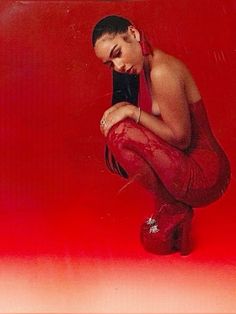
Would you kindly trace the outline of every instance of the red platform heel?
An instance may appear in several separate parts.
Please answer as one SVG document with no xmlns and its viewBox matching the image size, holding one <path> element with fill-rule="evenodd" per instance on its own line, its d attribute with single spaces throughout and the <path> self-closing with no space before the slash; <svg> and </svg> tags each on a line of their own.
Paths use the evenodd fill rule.
<svg viewBox="0 0 236 314">
<path fill-rule="evenodd" d="M 192 224 L 193 211 L 191 210 L 185 218 L 183 222 L 178 226 L 177 231 L 177 238 L 175 244 L 176 249 L 179 250 L 181 255 L 187 255 L 191 252 L 192 248 L 191 228 Z"/>
<path fill-rule="evenodd" d="M 173 204 L 163 204 L 157 214 L 150 218 L 145 221 L 141 228 L 141 232 L 140 236 L 142 244 L 146 250 L 155 254 L 170 254 L 180 250 L 181 255 L 188 255 L 191 251 L 191 239 L 190 235 L 191 231 L 191 221 L 193 216 L 193 212 L 192 208 L 184 204 L 180 203 Z"/>
</svg>

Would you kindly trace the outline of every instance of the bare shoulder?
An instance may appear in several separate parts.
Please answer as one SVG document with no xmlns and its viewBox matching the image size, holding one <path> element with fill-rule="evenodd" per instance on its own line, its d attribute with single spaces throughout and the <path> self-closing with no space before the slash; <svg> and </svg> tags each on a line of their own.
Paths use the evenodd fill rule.
<svg viewBox="0 0 236 314">
<path fill-rule="evenodd" d="M 180 60 L 175 57 L 168 54 L 160 50 L 154 50 L 154 53 L 151 64 L 151 71 L 150 73 L 151 77 L 155 78 L 156 77 L 161 78 L 159 77 L 171 75 L 173 78 L 173 75 L 176 79 L 184 81 L 185 77 L 188 72 L 190 73 L 186 65 Z"/>
<path fill-rule="evenodd" d="M 167 88 L 169 83 L 174 82 L 180 86 L 183 90 L 185 94 L 186 98 L 189 103 L 192 103 L 199 100 L 201 96 L 195 81 L 190 71 L 184 62 L 179 59 L 164 52 L 158 49 L 155 49 L 153 57 L 151 63 L 150 75 L 151 81 L 154 81 L 165 84 Z"/>
</svg>

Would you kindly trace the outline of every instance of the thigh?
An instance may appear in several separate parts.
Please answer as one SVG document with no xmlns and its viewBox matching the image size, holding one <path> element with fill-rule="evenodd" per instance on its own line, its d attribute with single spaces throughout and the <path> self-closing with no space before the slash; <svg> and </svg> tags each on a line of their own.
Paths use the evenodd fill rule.
<svg viewBox="0 0 236 314">
<path fill-rule="evenodd" d="M 122 150 L 133 152 L 142 158 L 153 170 L 170 194 L 176 199 L 186 203 L 192 206 L 201 206 L 210 201 L 212 190 L 212 186 L 209 186 L 209 180 L 207 180 L 207 168 L 203 169 L 202 165 L 198 164 L 197 160 L 186 153 L 169 144 L 147 129 L 142 126 L 137 124 L 131 119 L 126 119 L 113 126 L 107 136 L 107 143 L 115 156 L 118 156 Z M 132 162 L 132 157 L 130 161 Z"/>
</svg>

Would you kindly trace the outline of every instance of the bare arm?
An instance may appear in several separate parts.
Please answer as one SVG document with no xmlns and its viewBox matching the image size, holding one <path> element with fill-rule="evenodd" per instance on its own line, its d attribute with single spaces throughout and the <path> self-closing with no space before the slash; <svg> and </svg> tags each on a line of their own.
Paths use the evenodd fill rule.
<svg viewBox="0 0 236 314">
<path fill-rule="evenodd" d="M 155 97 L 158 101 L 162 119 L 154 116 L 143 111 L 141 113 L 140 124 L 149 129 L 154 133 L 170 144 L 179 148 L 180 149 L 185 149 L 189 146 L 191 138 L 191 126 L 188 106 L 184 92 L 183 82 L 177 70 L 173 71 L 169 65 L 161 65 L 157 70 L 153 69 L 151 74 L 152 88 Z M 136 120 L 138 116 L 138 108 L 134 107 L 133 106 L 130 117 Z"/>
<path fill-rule="evenodd" d="M 158 69 L 153 69 L 151 73 L 152 90 L 155 97 L 158 101 L 159 108 L 161 113 L 162 119 L 159 118 L 151 114 L 141 111 L 141 115 L 139 123 L 150 130 L 157 135 L 170 144 L 182 150 L 186 149 L 189 145 L 191 140 L 191 129 L 190 116 L 187 102 L 184 91 L 184 83 L 181 77 L 181 71 L 166 64 L 158 65 Z M 128 117 L 137 121 L 139 110 L 136 106 L 126 102 L 122 102 L 116 105 L 114 110 L 108 109 L 104 114 L 102 118 L 106 120 L 106 124 L 101 127 L 102 133 L 106 136 L 112 125 Z"/>
</svg>

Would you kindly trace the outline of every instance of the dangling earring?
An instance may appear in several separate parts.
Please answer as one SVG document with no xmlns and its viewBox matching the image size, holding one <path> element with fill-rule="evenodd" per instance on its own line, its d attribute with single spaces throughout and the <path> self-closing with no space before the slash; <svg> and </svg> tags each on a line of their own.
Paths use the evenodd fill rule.
<svg viewBox="0 0 236 314">
<path fill-rule="evenodd" d="M 140 41 L 139 41 L 140 43 L 143 55 L 146 56 L 154 53 L 153 52 L 153 51 L 151 46 L 147 40 L 146 39 L 143 31 L 138 32 L 140 33 Z"/>
</svg>

